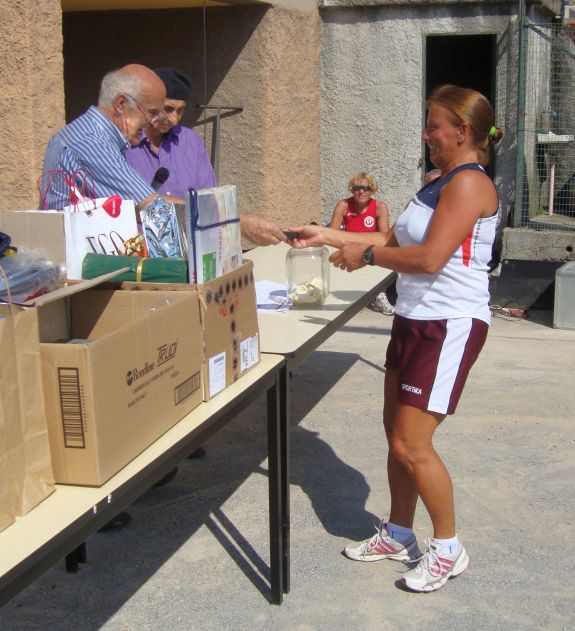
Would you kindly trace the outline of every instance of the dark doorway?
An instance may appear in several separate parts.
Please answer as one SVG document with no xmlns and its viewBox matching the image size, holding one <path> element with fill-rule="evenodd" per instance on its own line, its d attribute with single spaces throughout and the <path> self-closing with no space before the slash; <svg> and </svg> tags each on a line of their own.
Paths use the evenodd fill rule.
<svg viewBox="0 0 575 631">
<path fill-rule="evenodd" d="M 439 36 L 427 36 L 425 48 L 425 102 L 434 88 L 445 83 L 449 83 L 474 89 L 482 93 L 494 104 L 495 95 L 496 35 L 441 35 Z M 425 146 L 425 158 L 426 172 L 434 167 L 429 159 L 429 149 Z"/>
</svg>

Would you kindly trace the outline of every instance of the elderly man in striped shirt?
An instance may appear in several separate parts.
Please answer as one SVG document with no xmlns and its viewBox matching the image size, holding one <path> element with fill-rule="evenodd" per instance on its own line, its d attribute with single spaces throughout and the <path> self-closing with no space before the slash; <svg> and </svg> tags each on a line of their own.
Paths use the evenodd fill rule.
<svg viewBox="0 0 575 631">
<path fill-rule="evenodd" d="M 138 139 L 140 130 L 147 125 L 162 118 L 165 93 L 164 83 L 152 70 L 142 65 L 131 64 L 107 73 L 102 81 L 97 108 L 93 105 L 83 114 L 54 134 L 47 144 L 44 160 L 44 181 L 50 183 L 43 200 L 45 208 L 61 209 L 70 203 L 70 188 L 63 177 L 45 177 L 51 171 L 64 171 L 70 175 L 79 170 L 89 174 L 90 185 L 93 179 L 93 192 L 96 197 L 106 197 L 117 194 L 126 199 L 134 200 L 138 207 L 143 207 L 157 196 L 152 186 L 133 170 L 124 157 L 125 150 Z M 76 181 L 76 186 L 81 189 L 82 181 Z"/>
</svg>

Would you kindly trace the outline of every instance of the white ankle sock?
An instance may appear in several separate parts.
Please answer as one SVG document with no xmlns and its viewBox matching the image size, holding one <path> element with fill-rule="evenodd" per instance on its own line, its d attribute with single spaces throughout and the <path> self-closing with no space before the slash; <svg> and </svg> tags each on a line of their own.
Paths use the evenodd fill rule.
<svg viewBox="0 0 575 631">
<path fill-rule="evenodd" d="M 432 541 L 440 544 L 445 553 L 449 556 L 455 556 L 459 551 L 460 544 L 457 534 L 453 537 L 448 539 L 443 539 L 433 538 Z"/>
<path fill-rule="evenodd" d="M 389 521 L 385 526 L 388 534 L 391 538 L 403 544 L 413 539 L 414 535 L 413 529 L 405 527 L 395 524 Z"/>
</svg>

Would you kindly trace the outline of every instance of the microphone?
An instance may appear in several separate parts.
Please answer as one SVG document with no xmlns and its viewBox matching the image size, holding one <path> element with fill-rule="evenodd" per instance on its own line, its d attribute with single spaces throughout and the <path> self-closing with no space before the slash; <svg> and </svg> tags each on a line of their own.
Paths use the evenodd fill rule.
<svg viewBox="0 0 575 631">
<path fill-rule="evenodd" d="M 168 169 L 164 167 L 160 167 L 155 173 L 151 182 L 151 187 L 156 191 L 161 187 L 164 182 L 168 179 L 170 174 Z"/>
</svg>

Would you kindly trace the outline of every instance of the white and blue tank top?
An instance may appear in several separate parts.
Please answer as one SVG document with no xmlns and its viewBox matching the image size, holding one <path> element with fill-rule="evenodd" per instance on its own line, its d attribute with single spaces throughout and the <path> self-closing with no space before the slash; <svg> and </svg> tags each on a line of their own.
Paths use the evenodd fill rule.
<svg viewBox="0 0 575 631">
<path fill-rule="evenodd" d="M 472 230 L 437 274 L 398 274 L 397 289 L 398 297 L 395 309 L 397 314 L 406 318 L 432 320 L 466 317 L 478 318 L 489 324 L 491 319 L 489 307 L 488 267 L 492 255 L 492 247 L 495 238 L 498 216 L 496 211 L 492 217 L 478 219 Z M 438 202 L 441 190 L 455 174 L 463 170 L 485 170 L 478 163 L 460 165 L 444 177 L 434 180 L 422 188 L 411 200 L 394 225 L 394 233 L 400 246 L 421 245 L 425 240 L 430 222 Z"/>
</svg>

